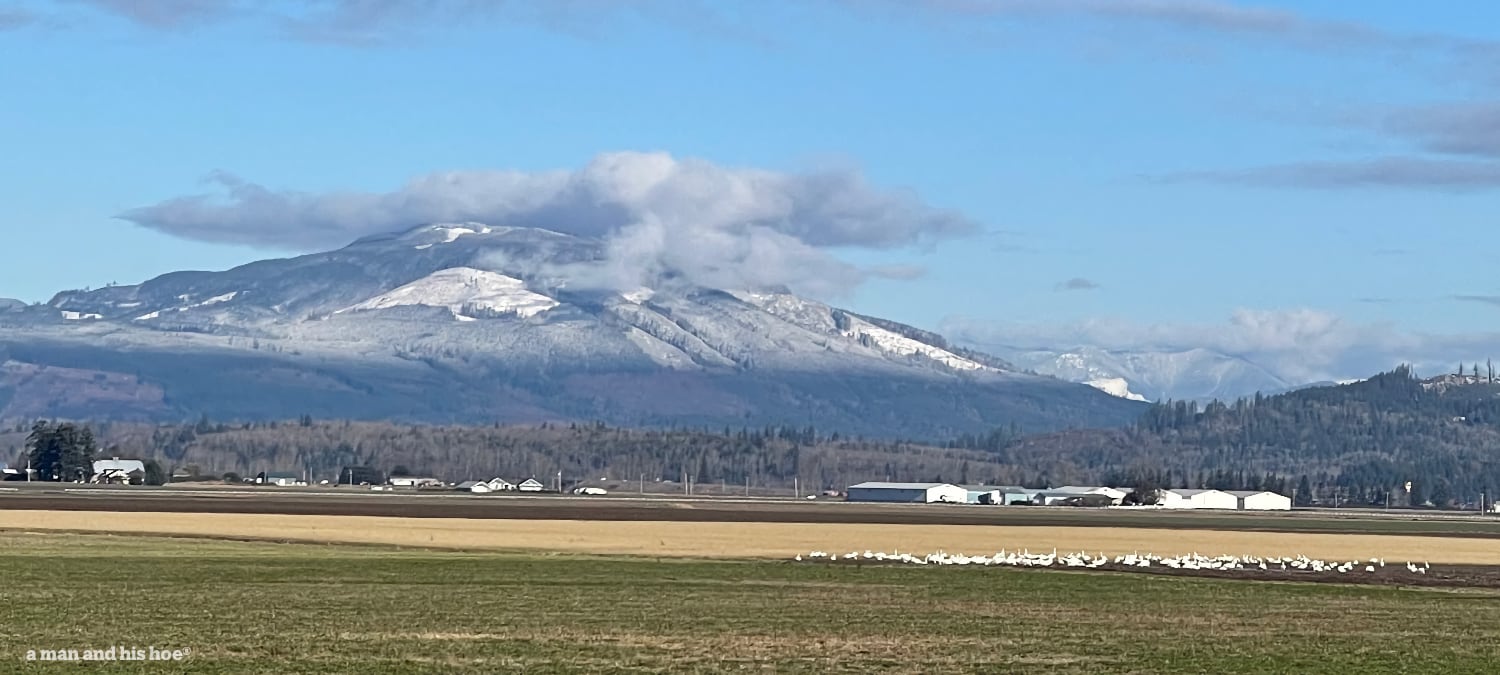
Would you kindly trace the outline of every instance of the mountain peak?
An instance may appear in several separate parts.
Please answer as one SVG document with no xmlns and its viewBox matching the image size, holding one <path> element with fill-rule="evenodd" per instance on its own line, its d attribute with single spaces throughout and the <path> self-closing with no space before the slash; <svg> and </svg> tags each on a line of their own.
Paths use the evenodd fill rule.
<svg viewBox="0 0 1500 675">
<path fill-rule="evenodd" d="M 1015 424 L 1034 430 L 1130 422 L 1144 406 L 1077 384 L 1019 373 L 999 359 L 953 346 L 940 336 L 892 321 L 846 311 L 788 292 L 730 292 L 683 283 L 646 284 L 567 283 L 600 274 L 604 242 L 543 230 L 459 222 L 429 224 L 322 253 L 254 262 L 222 272 L 173 272 L 137 285 L 60 293 L 51 306 L 7 312 L 0 324 L 0 349 L 19 362 L 78 371 L 76 382 L 134 382 L 133 389 L 43 384 L 22 392 L 0 372 L 0 416 L 107 416 L 107 410 L 155 420 L 209 415 L 237 420 L 313 416 L 438 421 L 597 419 L 618 424 L 806 424 L 866 435 L 941 438 Z"/>
</svg>

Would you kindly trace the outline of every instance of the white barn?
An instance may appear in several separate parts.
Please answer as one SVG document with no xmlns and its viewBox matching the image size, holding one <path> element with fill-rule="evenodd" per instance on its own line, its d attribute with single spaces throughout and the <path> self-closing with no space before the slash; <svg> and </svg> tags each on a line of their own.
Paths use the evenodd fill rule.
<svg viewBox="0 0 1500 675">
<path fill-rule="evenodd" d="M 1237 508 L 1241 510 L 1290 510 L 1292 506 L 1290 497 L 1268 491 L 1229 491 L 1237 500 Z"/>
<path fill-rule="evenodd" d="M 940 502 L 962 504 L 967 502 L 968 491 L 962 487 L 946 483 L 906 483 L 884 482 L 866 482 L 851 486 L 847 490 L 847 501 L 899 503 L 931 503 Z"/>
<path fill-rule="evenodd" d="M 489 483 L 485 481 L 476 481 L 473 480 L 461 482 L 455 488 L 460 491 L 466 491 L 474 493 L 488 493 L 493 491 Z"/>
<path fill-rule="evenodd" d="M 1059 488 L 1054 488 L 1051 492 L 1082 494 L 1097 494 L 1107 496 L 1117 503 L 1125 497 L 1129 492 L 1116 488 L 1101 486 L 1064 486 Z"/>
<path fill-rule="evenodd" d="M 517 490 L 523 492 L 540 492 L 544 490 L 544 485 L 534 478 L 530 478 L 517 485 Z"/>
<path fill-rule="evenodd" d="M 1238 499 L 1232 494 L 1214 489 L 1175 489 L 1170 491 L 1181 499 L 1174 504 L 1175 508 L 1236 510 L 1239 504 Z"/>
</svg>

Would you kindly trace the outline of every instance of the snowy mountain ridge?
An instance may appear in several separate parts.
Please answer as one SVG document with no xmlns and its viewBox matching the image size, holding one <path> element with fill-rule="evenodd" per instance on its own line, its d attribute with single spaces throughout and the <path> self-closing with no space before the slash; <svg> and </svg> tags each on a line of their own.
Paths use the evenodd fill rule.
<svg viewBox="0 0 1500 675">
<path fill-rule="evenodd" d="M 1287 390 L 1295 386 L 1265 368 L 1245 359 L 1201 348 L 1170 351 L 1114 351 L 1091 346 L 1062 350 L 1040 350 L 996 349 L 997 353 L 1023 368 L 1069 381 L 1090 384 L 1113 394 L 1141 400 L 1230 400 L 1260 392 L 1268 394 Z M 1124 385 L 1123 394 L 1115 392 L 1123 390 L 1113 380 L 1120 380 Z"/>
</svg>

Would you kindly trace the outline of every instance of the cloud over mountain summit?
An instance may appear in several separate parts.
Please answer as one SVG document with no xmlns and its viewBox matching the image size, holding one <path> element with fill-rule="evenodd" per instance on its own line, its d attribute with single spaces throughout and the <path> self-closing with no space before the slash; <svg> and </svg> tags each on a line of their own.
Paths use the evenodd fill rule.
<svg viewBox="0 0 1500 675">
<path fill-rule="evenodd" d="M 611 286 L 641 285 L 654 270 L 669 268 L 705 285 L 720 287 L 786 285 L 825 295 L 846 290 L 869 274 L 835 258 L 824 250 L 833 247 L 888 249 L 972 233 L 978 225 L 961 214 L 934 207 L 903 191 L 872 187 L 857 171 L 839 170 L 799 173 L 724 167 L 701 159 L 680 159 L 665 153 L 621 152 L 601 154 L 579 170 L 535 172 L 503 170 L 450 171 L 419 176 L 393 191 L 313 193 L 274 189 L 217 171 L 209 178 L 223 193 L 183 196 L 123 212 L 120 217 L 143 227 L 194 240 L 301 249 L 336 246 L 367 235 L 389 232 L 428 222 L 475 221 L 508 226 L 536 227 L 608 241 L 612 257 Z"/>
</svg>

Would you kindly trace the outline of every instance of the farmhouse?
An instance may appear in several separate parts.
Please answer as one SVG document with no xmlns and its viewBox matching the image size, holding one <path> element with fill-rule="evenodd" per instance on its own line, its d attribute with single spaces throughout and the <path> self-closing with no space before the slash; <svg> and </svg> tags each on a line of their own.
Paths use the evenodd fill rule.
<svg viewBox="0 0 1500 675">
<path fill-rule="evenodd" d="M 968 491 L 959 486 L 946 483 L 906 483 L 884 482 L 865 482 L 847 488 L 847 501 L 899 503 L 931 503 L 938 502 L 963 504 L 968 502 Z"/>
<path fill-rule="evenodd" d="M 455 488 L 459 491 L 465 491 L 475 493 L 488 493 L 493 491 L 490 485 L 487 481 L 479 481 L 472 480 L 459 483 Z"/>
<path fill-rule="evenodd" d="M 98 460 L 93 462 L 93 475 L 90 480 L 91 483 L 115 483 L 119 484 L 140 483 L 145 473 L 144 463 L 140 460 L 121 460 L 117 458 L 107 460 Z"/>
<path fill-rule="evenodd" d="M 1213 489 L 1176 489 L 1168 491 L 1176 494 L 1181 499 L 1172 505 L 1176 508 L 1207 509 L 1218 509 L 1233 510 L 1238 508 L 1238 499 L 1233 494 Z"/>
<path fill-rule="evenodd" d="M 1292 506 L 1290 497 L 1267 491 L 1227 491 L 1237 499 L 1237 508 L 1241 510 L 1290 510 Z"/>
<path fill-rule="evenodd" d="M 492 491 L 513 491 L 517 489 L 516 485 L 507 481 L 502 478 L 496 477 L 487 482 Z"/>
<path fill-rule="evenodd" d="M 544 490 L 544 485 L 534 478 L 529 478 L 518 485 L 517 486 L 517 490 L 523 492 L 540 492 Z"/>
</svg>

